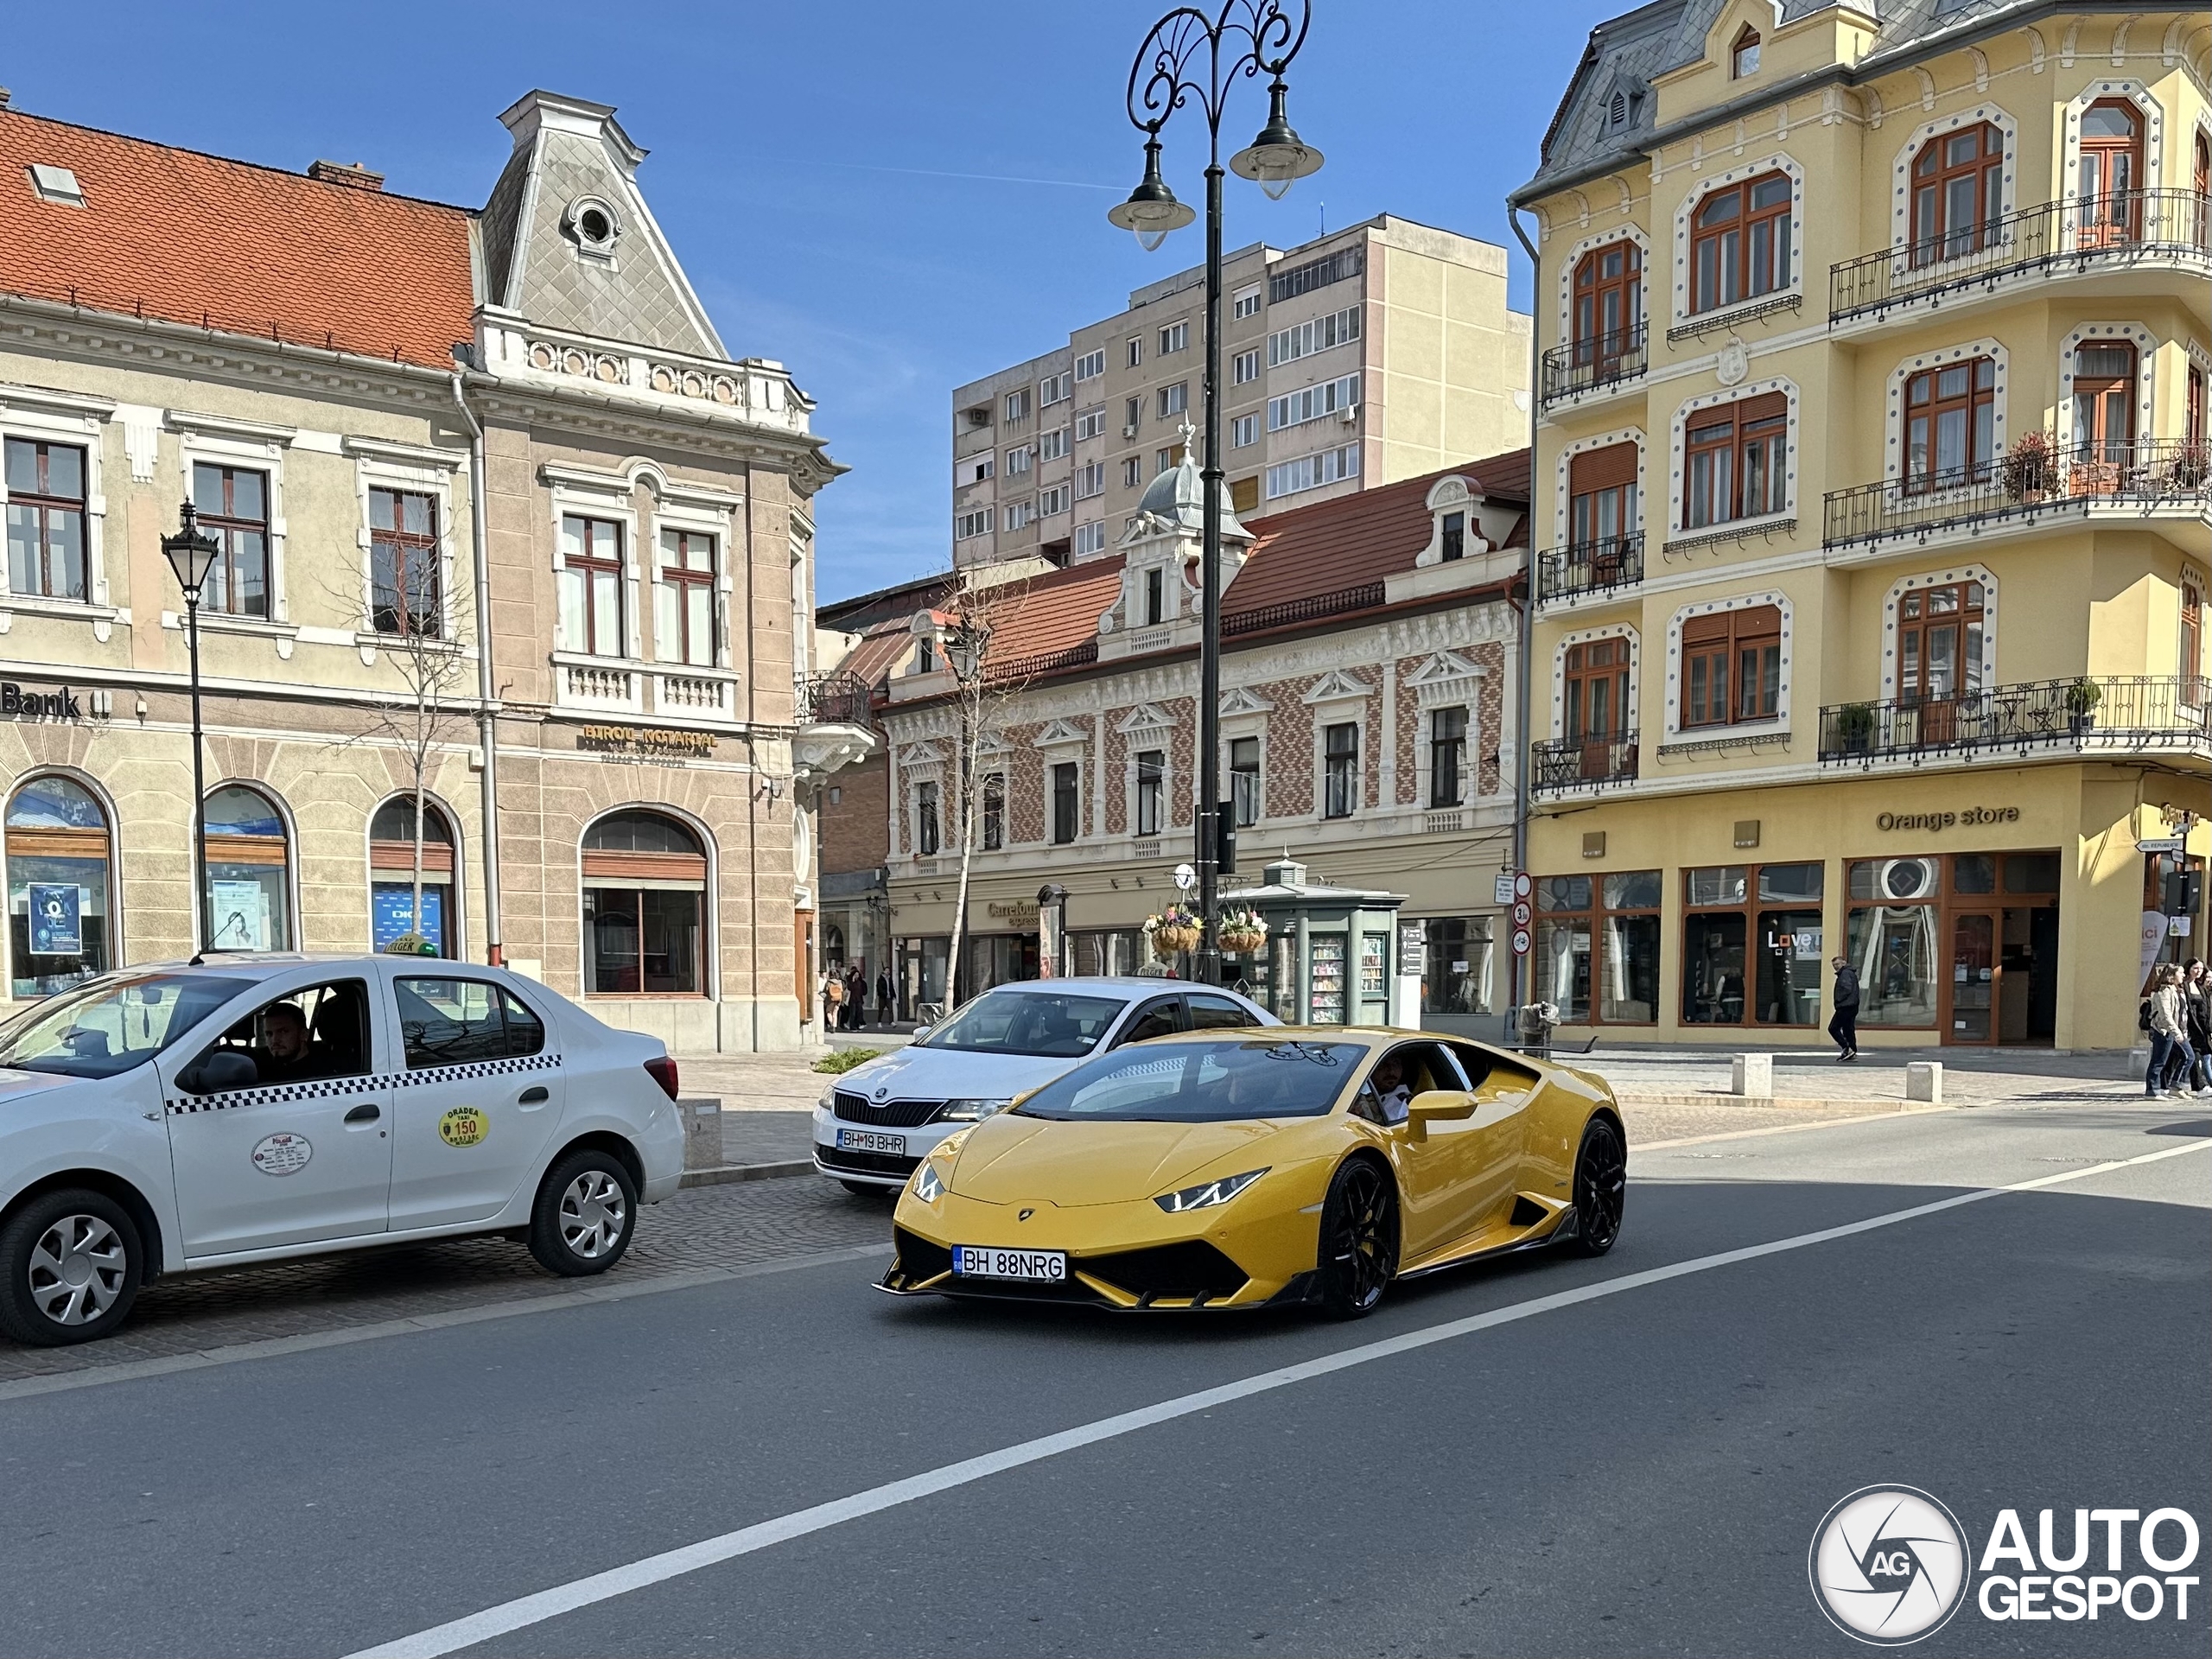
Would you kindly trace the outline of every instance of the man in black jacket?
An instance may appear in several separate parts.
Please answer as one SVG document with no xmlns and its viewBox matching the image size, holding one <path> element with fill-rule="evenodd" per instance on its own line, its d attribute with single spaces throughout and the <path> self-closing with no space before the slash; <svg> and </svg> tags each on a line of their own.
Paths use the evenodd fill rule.
<svg viewBox="0 0 2212 1659">
<path fill-rule="evenodd" d="M 1858 1054 L 1855 1027 L 1860 998 L 1859 975 L 1846 957 L 1837 956 L 1832 962 L 1834 976 L 1832 1018 L 1827 1030 L 1840 1046 L 1840 1062 L 1854 1062 Z"/>
</svg>

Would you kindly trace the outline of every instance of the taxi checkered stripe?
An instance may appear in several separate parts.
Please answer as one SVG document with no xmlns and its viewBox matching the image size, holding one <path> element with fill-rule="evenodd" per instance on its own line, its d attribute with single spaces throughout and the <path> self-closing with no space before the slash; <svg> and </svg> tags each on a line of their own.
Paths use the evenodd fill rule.
<svg viewBox="0 0 2212 1659">
<path fill-rule="evenodd" d="M 555 1069 L 562 1064 L 559 1054 L 539 1054 L 419 1069 L 392 1074 L 363 1074 L 243 1090 L 206 1098 L 188 1096 L 164 1101 L 168 1116 L 188 1116 L 276 1103 L 283 1103 L 385 1089 L 398 1089 Z"/>
</svg>

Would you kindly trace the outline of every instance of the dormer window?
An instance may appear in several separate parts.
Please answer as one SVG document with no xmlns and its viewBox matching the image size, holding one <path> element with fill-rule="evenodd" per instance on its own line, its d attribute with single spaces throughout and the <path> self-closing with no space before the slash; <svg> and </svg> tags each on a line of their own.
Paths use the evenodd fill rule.
<svg viewBox="0 0 2212 1659">
<path fill-rule="evenodd" d="M 1440 562 L 1454 562 L 1464 557 L 1465 517 L 1464 512 L 1453 511 L 1442 515 Z"/>
<path fill-rule="evenodd" d="M 1732 78 L 1738 79 L 1748 79 L 1758 71 L 1760 60 L 1760 37 L 1757 31 L 1747 25 L 1738 35 L 1732 48 Z"/>
<path fill-rule="evenodd" d="M 570 204 L 564 216 L 563 226 L 582 255 L 611 260 L 620 232 L 620 223 L 612 207 L 597 197 L 582 197 Z"/>
<path fill-rule="evenodd" d="M 1145 597 L 1144 601 L 1145 626 L 1160 626 L 1165 620 L 1165 595 L 1164 570 L 1155 568 L 1145 572 Z"/>
<path fill-rule="evenodd" d="M 929 674 L 937 671 L 937 652 L 934 640 L 927 637 L 919 639 L 917 646 L 914 671 L 916 674 Z"/>
</svg>

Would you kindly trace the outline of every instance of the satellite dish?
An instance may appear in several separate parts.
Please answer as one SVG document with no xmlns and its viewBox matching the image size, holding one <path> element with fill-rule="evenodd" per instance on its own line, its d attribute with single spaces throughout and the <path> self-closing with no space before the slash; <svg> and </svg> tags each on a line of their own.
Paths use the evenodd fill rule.
<svg viewBox="0 0 2212 1659">
<path fill-rule="evenodd" d="M 1197 874 L 1194 867 L 1186 861 L 1178 865 L 1173 873 L 1173 879 L 1179 889 L 1187 892 L 1196 885 Z"/>
</svg>

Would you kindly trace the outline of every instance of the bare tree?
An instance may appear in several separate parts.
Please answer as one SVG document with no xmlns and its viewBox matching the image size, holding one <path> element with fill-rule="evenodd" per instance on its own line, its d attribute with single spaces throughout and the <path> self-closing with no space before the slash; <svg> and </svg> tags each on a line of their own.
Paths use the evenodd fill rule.
<svg viewBox="0 0 2212 1659">
<path fill-rule="evenodd" d="M 957 1006 L 965 948 L 972 863 L 988 778 L 985 766 L 987 744 L 1000 732 L 1041 664 L 1020 652 L 1018 620 L 1031 584 L 1027 577 L 984 585 L 969 577 L 926 619 L 918 619 L 918 631 L 939 631 L 954 683 L 955 747 L 951 779 L 959 861 L 957 900 L 947 969 L 947 1008 Z M 1005 780 L 1001 777 L 997 810 L 1002 817 L 1007 809 Z"/>
<path fill-rule="evenodd" d="M 435 524 L 428 496 L 376 491 L 372 495 L 369 581 L 325 588 L 366 646 L 372 646 L 399 683 L 397 690 L 372 693 L 360 729 L 340 741 L 341 747 L 369 745 L 400 754 L 412 806 L 412 870 L 408 942 L 423 944 L 423 897 L 428 786 L 441 757 L 460 745 L 474 727 L 473 665 L 467 654 L 475 631 L 446 590 L 449 537 L 443 524 Z"/>
</svg>

